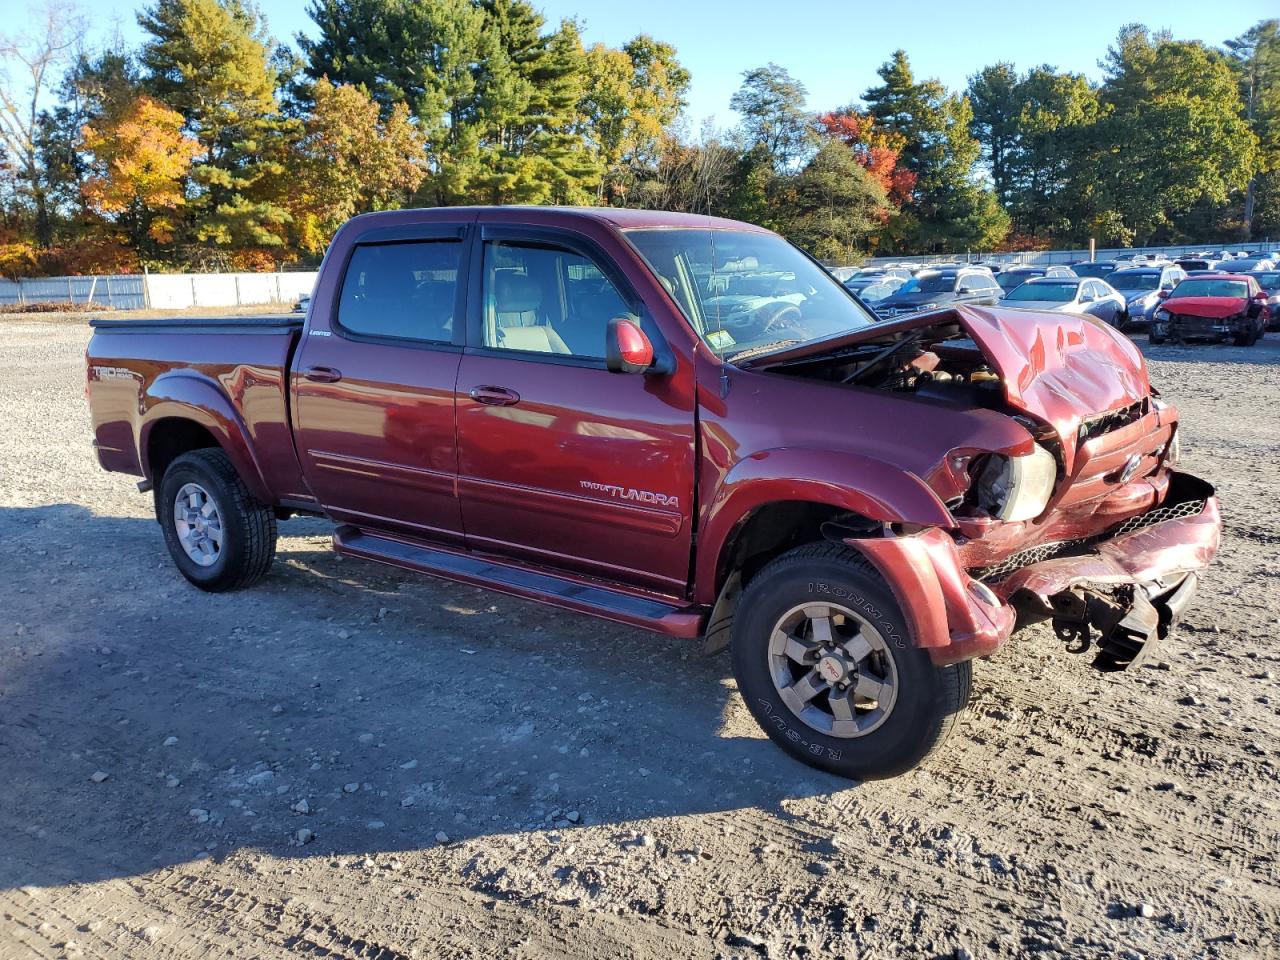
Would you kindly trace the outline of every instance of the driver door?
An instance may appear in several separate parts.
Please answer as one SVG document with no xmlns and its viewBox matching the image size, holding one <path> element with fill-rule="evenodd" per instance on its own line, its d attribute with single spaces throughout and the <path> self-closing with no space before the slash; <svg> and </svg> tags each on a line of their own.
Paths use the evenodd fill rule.
<svg viewBox="0 0 1280 960">
<path fill-rule="evenodd" d="M 459 449 L 459 493 L 467 544 L 473 550 L 577 572 L 673 595 L 684 594 L 689 576 L 694 475 L 694 390 L 681 374 L 625 374 L 608 372 L 604 363 L 606 326 L 615 315 L 638 317 L 659 350 L 659 335 L 630 286 L 596 247 L 566 230 L 487 226 L 476 252 L 467 343 L 458 373 L 457 430 Z"/>
</svg>

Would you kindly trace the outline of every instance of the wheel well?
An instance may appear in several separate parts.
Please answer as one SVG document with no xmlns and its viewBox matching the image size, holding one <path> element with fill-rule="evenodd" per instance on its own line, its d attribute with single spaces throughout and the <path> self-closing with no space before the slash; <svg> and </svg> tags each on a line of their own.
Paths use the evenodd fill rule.
<svg viewBox="0 0 1280 960">
<path fill-rule="evenodd" d="M 830 523 L 848 529 L 849 535 L 862 531 L 871 532 L 879 529 L 880 523 L 833 505 L 807 501 L 779 501 L 759 507 L 741 522 L 722 551 L 717 576 L 717 592 L 733 571 L 740 571 L 743 584 L 775 557 L 788 550 L 806 543 L 819 542 L 825 538 L 823 528 Z"/>
<path fill-rule="evenodd" d="M 194 421 L 181 418 L 166 418 L 155 423 L 150 432 L 147 445 L 147 458 L 152 480 L 158 489 L 168 467 L 177 457 L 194 450 L 206 448 L 219 448 L 219 444 L 210 431 Z"/>
</svg>

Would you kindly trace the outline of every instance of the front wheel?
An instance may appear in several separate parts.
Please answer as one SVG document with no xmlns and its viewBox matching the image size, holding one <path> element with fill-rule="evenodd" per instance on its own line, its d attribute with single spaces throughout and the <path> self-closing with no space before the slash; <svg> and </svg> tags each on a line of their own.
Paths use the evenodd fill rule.
<svg viewBox="0 0 1280 960">
<path fill-rule="evenodd" d="M 771 739 L 798 760 L 838 775 L 862 780 L 892 777 L 914 768 L 945 741 L 968 700 L 971 682 L 970 663 L 939 667 L 910 640 L 905 619 L 886 584 L 858 553 L 837 544 L 815 544 L 791 550 L 765 567 L 748 583 L 735 616 L 732 641 L 734 677 L 749 709 Z"/>
<path fill-rule="evenodd" d="M 157 498 L 157 512 L 168 550 L 183 576 L 196 586 L 211 593 L 246 587 L 265 576 L 273 560 L 277 538 L 277 523 L 273 509 L 255 500 L 224 451 L 217 449 L 200 449 L 175 458 L 164 473 Z"/>
</svg>

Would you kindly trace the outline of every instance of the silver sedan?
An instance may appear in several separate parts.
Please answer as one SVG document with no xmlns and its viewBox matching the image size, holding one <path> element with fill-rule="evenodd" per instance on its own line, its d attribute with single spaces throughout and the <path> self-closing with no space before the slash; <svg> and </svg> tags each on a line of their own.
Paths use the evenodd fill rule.
<svg viewBox="0 0 1280 960">
<path fill-rule="evenodd" d="M 1000 306 L 1085 314 L 1093 316 L 1117 328 L 1123 328 L 1128 319 L 1126 298 L 1103 280 L 1094 278 L 1045 277 L 1029 280 L 1013 289 L 998 302 Z"/>
</svg>

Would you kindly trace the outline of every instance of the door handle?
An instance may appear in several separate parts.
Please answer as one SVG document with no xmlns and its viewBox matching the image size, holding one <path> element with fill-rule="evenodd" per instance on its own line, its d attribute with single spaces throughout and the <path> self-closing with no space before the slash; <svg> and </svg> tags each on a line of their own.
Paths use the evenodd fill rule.
<svg viewBox="0 0 1280 960">
<path fill-rule="evenodd" d="M 521 396 L 515 391 L 504 387 L 485 385 L 473 387 L 469 392 L 469 396 L 474 400 L 487 405 L 502 406 L 510 406 L 519 402 Z"/>
<path fill-rule="evenodd" d="M 328 367 L 319 366 L 306 369 L 303 374 L 306 379 L 317 382 L 326 383 L 332 383 L 340 381 L 342 376 L 339 370 Z"/>
</svg>

